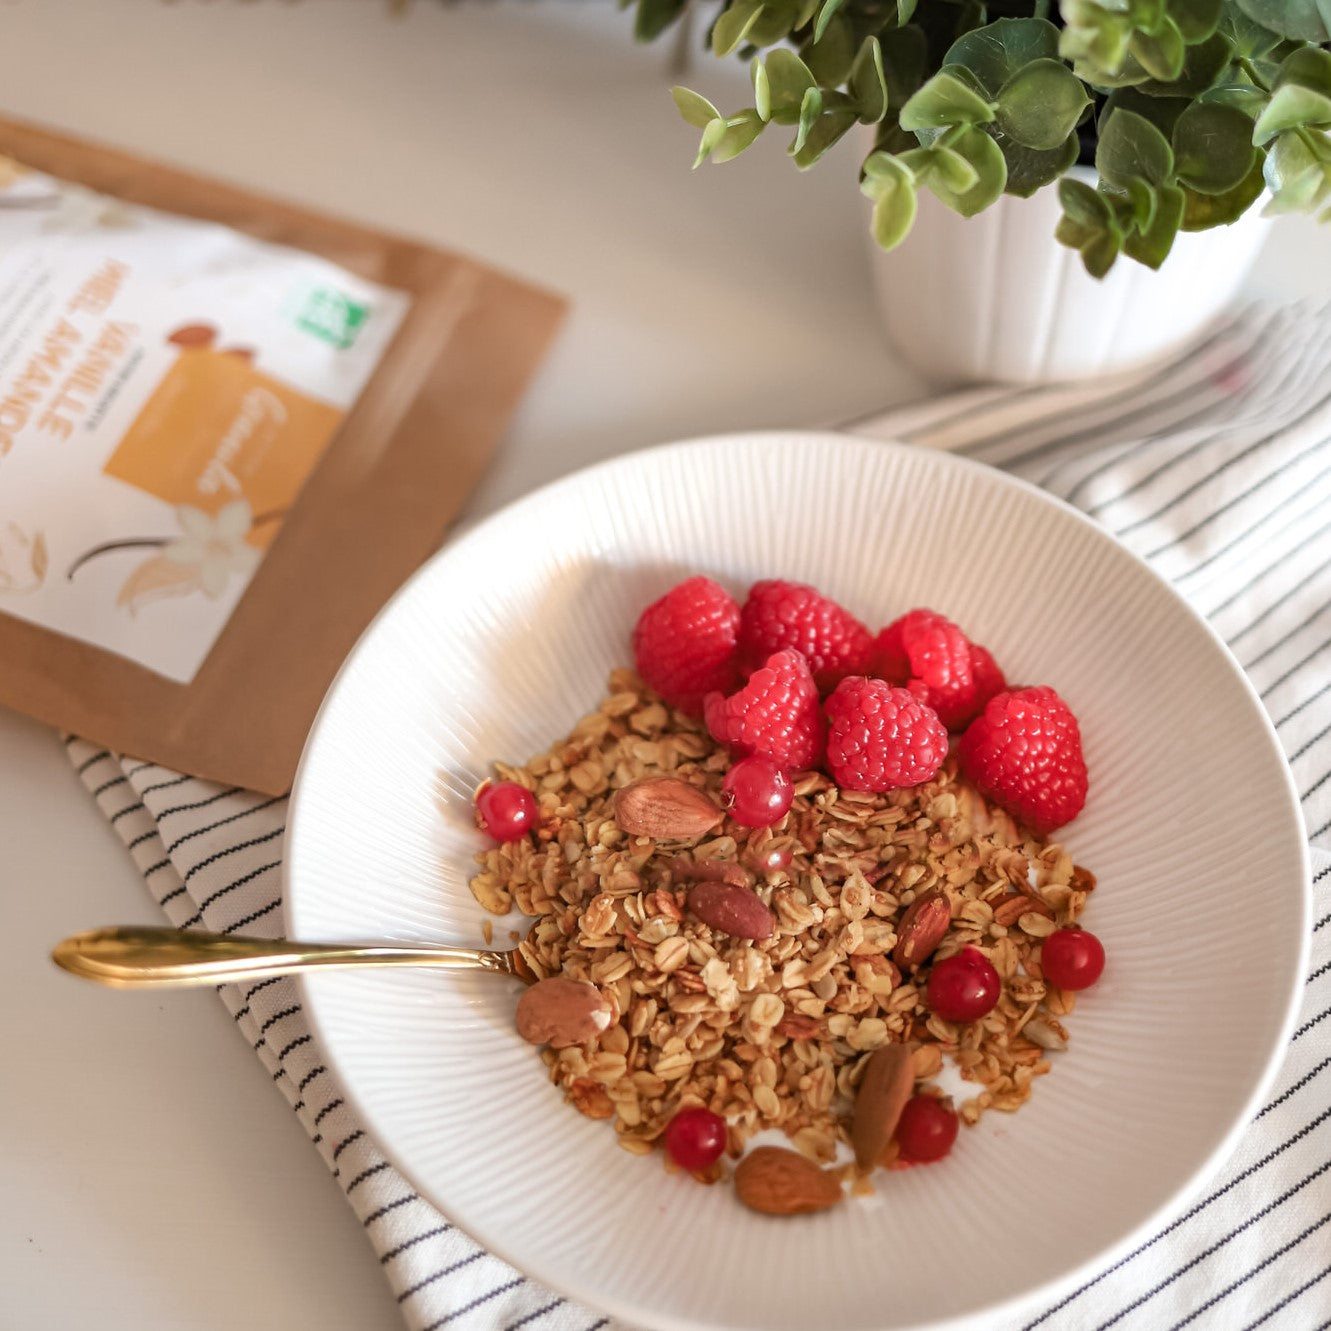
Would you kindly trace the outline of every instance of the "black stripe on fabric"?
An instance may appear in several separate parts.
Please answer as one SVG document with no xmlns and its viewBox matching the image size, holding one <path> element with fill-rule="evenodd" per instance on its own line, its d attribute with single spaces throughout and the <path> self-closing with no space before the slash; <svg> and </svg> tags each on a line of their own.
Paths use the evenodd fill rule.
<svg viewBox="0 0 1331 1331">
<path fill-rule="evenodd" d="M 62 742 L 67 749 L 72 748 L 75 744 L 83 742 L 80 736 L 67 733 L 62 736 Z"/>
<path fill-rule="evenodd" d="M 109 818 L 109 824 L 113 826 L 123 817 L 133 812 L 143 810 L 145 807 L 141 801 L 135 801 L 120 810 Z"/>
<path fill-rule="evenodd" d="M 1331 923 L 1331 915 L 1327 915 L 1319 919 L 1313 926 L 1313 933 L 1319 930 L 1329 923 Z"/>
<path fill-rule="evenodd" d="M 364 1138 L 365 1134 L 364 1130 L 360 1129 L 356 1129 L 339 1143 L 332 1153 L 332 1158 L 335 1162 L 347 1147 Z"/>
<path fill-rule="evenodd" d="M 166 818 L 182 812 L 192 811 L 210 806 L 221 800 L 240 793 L 243 789 L 237 786 L 224 789 L 204 799 L 171 807 L 160 812 L 155 815 L 159 823 Z"/>
<path fill-rule="evenodd" d="M 265 1033 L 273 1026 L 279 1022 L 303 1011 L 300 1004 L 295 1004 L 280 1010 L 265 1020 L 260 1027 L 260 1032 Z"/>
<path fill-rule="evenodd" d="M 233 1021 L 238 1022 L 251 1013 L 251 1006 L 247 1003 L 238 1009 L 233 1015 Z"/>
<path fill-rule="evenodd" d="M 99 797 L 107 791 L 121 784 L 128 784 L 128 778 L 122 773 L 117 776 L 105 782 L 91 791 L 92 796 L 95 798 Z"/>
<path fill-rule="evenodd" d="M 1245 636 L 1287 603 L 1295 595 L 1331 567 L 1331 558 L 1328 559 L 1306 574 L 1275 601 L 1268 605 L 1265 610 L 1236 633 L 1228 636 L 1227 640 L 1231 646 Z"/>
<path fill-rule="evenodd" d="M 283 1062 L 288 1054 L 297 1048 L 312 1042 L 313 1037 L 308 1032 L 292 1039 L 282 1049 L 276 1056 L 279 1063 Z"/>
<path fill-rule="evenodd" d="M 532 1312 L 527 1314 L 515 1321 L 506 1324 L 502 1331 L 517 1331 L 521 1327 L 526 1326 L 544 1316 L 564 1303 L 564 1299 L 557 1298 L 551 1302 Z"/>
<path fill-rule="evenodd" d="M 325 1104 L 313 1119 L 313 1125 L 317 1127 L 326 1115 L 340 1107 L 344 1104 L 344 1098 L 339 1096 Z"/>
<path fill-rule="evenodd" d="M 1319 606 L 1312 614 L 1305 617 L 1276 641 L 1251 660 L 1242 663 L 1245 670 L 1251 671 L 1289 642 L 1293 638 L 1316 623 L 1331 607 L 1331 600 Z"/>
<path fill-rule="evenodd" d="M 1331 732 L 1331 723 L 1310 738 L 1295 752 L 1289 755 L 1287 761 L 1291 764 Z"/>
<path fill-rule="evenodd" d="M 268 905 L 228 925 L 220 931 L 224 934 L 230 934 L 270 914 L 281 907 L 281 899 L 277 898 Z"/>
<path fill-rule="evenodd" d="M 166 847 L 168 853 L 174 853 L 179 847 L 200 836 L 206 835 L 220 828 L 264 810 L 285 799 L 287 796 L 276 796 L 250 808 L 228 816 L 204 827 L 199 828 L 182 836 Z"/>
<path fill-rule="evenodd" d="M 1331 1116 L 1331 1108 L 1328 1108 L 1258 1160 L 1238 1173 L 1221 1187 L 1196 1203 L 1182 1215 L 1091 1280 L 1078 1287 L 1025 1326 L 1024 1331 L 1028 1331 L 1044 1322 L 1083 1294 L 1151 1248 L 1289 1149 Z"/>
<path fill-rule="evenodd" d="M 1251 1331 L 1261 1325 L 1320 1281 L 1331 1274 L 1331 1266 L 1327 1266 L 1314 1276 L 1293 1290 L 1265 1312 L 1261 1317 L 1248 1324 L 1244 1331 Z M 1331 1326 L 1331 1319 L 1320 1324 L 1316 1331 L 1322 1331 Z"/>
<path fill-rule="evenodd" d="M 155 825 L 148 830 L 140 834 L 127 843 L 127 848 L 131 852 L 139 846 L 159 835 Z"/>
<path fill-rule="evenodd" d="M 109 750 L 104 749 L 88 758 L 81 763 L 76 767 L 76 774 L 81 776 L 93 766 L 105 759 L 111 756 Z"/>
<path fill-rule="evenodd" d="M 1022 388 L 1008 388 L 989 399 L 978 402 L 953 412 L 948 415 L 920 426 L 908 433 L 908 437 L 915 438 L 919 432 L 942 428 L 966 419 L 978 411 L 991 410 L 997 404 L 1014 400 L 1040 391 L 1041 385 Z M 838 422 L 836 428 L 841 431 L 849 431 L 866 426 L 882 417 L 908 413 L 917 409 L 939 401 L 937 396 L 930 394 L 890 408 L 880 408 L 861 416 Z"/>
<path fill-rule="evenodd" d="M 397 1302 L 401 1304 L 424 1288 L 442 1278 L 488 1255 L 483 1249 L 479 1249 L 470 1255 L 451 1264 L 420 1280 L 402 1292 L 397 1297 Z"/>
<path fill-rule="evenodd" d="M 1232 511 L 1304 460 L 1327 447 L 1327 440 L 1323 439 L 1311 447 L 1302 451 L 1223 504 L 1209 510 L 1205 516 L 1184 531 L 1173 536 L 1161 546 L 1144 553 L 1143 557 L 1150 561 L 1171 548 L 1183 545 L 1217 519 Z M 1147 518 L 1139 520 L 1122 529 L 1114 529 L 1114 534 L 1121 539 L 1147 522 L 1156 520 L 1190 495 L 1194 491 L 1212 478 L 1208 476 Z M 1300 487 L 1305 493 L 1331 473 L 1331 468 L 1324 468 Z M 1279 505 L 1262 520 L 1267 520 L 1281 509 Z M 1319 410 L 1330 400 L 1329 396 L 1317 405 Z M 1197 570 L 1188 570 L 1187 576 L 1192 576 Z"/>
<path fill-rule="evenodd" d="M 151 877 L 155 873 L 166 867 L 171 863 L 169 858 L 165 858 L 148 867 L 142 871 L 143 876 L 145 880 Z"/>
<path fill-rule="evenodd" d="M 1310 798 L 1318 790 L 1331 778 L 1331 770 L 1328 770 L 1304 791 L 1300 795 L 1300 801 L 1306 803 Z"/>
<path fill-rule="evenodd" d="M 319 1065 L 305 1074 L 305 1075 L 297 1085 L 298 1092 L 303 1093 L 309 1084 L 320 1075 L 327 1073 L 327 1068 L 323 1065 Z"/>
<path fill-rule="evenodd" d="M 214 891 L 199 902 L 195 914 L 181 926 L 186 927 L 201 922 L 205 911 L 220 899 L 233 891 L 250 883 L 267 872 L 280 867 L 281 860 L 264 863 L 225 886 Z"/>
<path fill-rule="evenodd" d="M 1331 1221 L 1330 1212 L 1293 1239 L 1278 1248 L 1237 1280 L 1232 1282 L 1196 1308 L 1186 1317 L 1175 1324 L 1171 1331 L 1176 1331 L 1192 1322 L 1203 1313 L 1217 1304 L 1324 1225 Z"/>
<path fill-rule="evenodd" d="M 381 1206 L 364 1218 L 362 1222 L 363 1226 L 367 1227 L 389 1213 L 420 1199 L 418 1195 L 413 1192 Z"/>
<path fill-rule="evenodd" d="M 171 890 L 158 900 L 159 906 L 164 906 L 178 897 L 185 895 L 186 891 L 185 887 L 182 885 Z"/>
<path fill-rule="evenodd" d="M 1311 983 L 1325 974 L 1331 971 L 1331 960 L 1310 973 L 1305 983 Z"/>
<path fill-rule="evenodd" d="M 188 775 L 178 775 L 171 779 L 146 787 L 140 792 L 141 796 L 145 796 L 156 791 L 177 786 L 183 783 L 195 779 Z"/>
<path fill-rule="evenodd" d="M 1302 548 L 1311 546 L 1320 538 L 1331 532 L 1331 520 L 1301 540 L 1290 549 L 1283 552 L 1270 563 L 1264 565 L 1246 582 L 1233 591 L 1221 602 L 1207 612 L 1208 618 L 1219 615 L 1261 581 L 1283 567 L 1290 558 Z"/>
<path fill-rule="evenodd" d="M 285 830 L 283 825 L 267 833 L 244 842 L 231 845 L 217 851 L 192 865 L 182 877 L 186 883 L 199 871 L 231 855 L 266 843 L 283 834 Z"/>
<path fill-rule="evenodd" d="M 1255 1117 L 1254 1121 L 1260 1118 L 1277 1108 L 1310 1083 L 1324 1070 L 1331 1064 L 1331 1056 L 1328 1056 L 1297 1081 L 1287 1088 L 1278 1096 L 1262 1108 Z"/>
<path fill-rule="evenodd" d="M 244 995 L 244 1000 L 248 1003 L 258 993 L 264 989 L 276 984 L 281 983 L 285 976 L 278 975 L 268 977 L 258 982 L 246 991 Z"/>
<path fill-rule="evenodd" d="M 511 1280 L 438 1319 L 424 1327 L 421 1331 L 434 1331 L 483 1305 L 496 1297 L 525 1283 L 525 1277 L 517 1276 Z"/>
<path fill-rule="evenodd" d="M 130 767 L 125 769 L 125 773 L 128 777 L 132 777 L 149 768 L 156 766 L 154 762 L 148 761 L 137 763 Z"/>
<path fill-rule="evenodd" d="M 1322 835 L 1331 829 L 1331 819 L 1327 822 L 1310 834 L 1309 840 L 1314 840 Z"/>
<path fill-rule="evenodd" d="M 365 1181 L 374 1176 L 391 1168 L 390 1162 L 383 1161 L 364 1170 L 345 1186 L 344 1191 L 348 1196 Z"/>
<path fill-rule="evenodd" d="M 1265 700 L 1300 670 L 1313 660 L 1331 644 L 1323 641 L 1313 649 L 1310 653 L 1303 657 L 1281 675 L 1273 682 L 1261 690 L 1260 696 Z"/>
<path fill-rule="evenodd" d="M 1284 725 L 1291 720 L 1307 707 L 1324 696 L 1331 687 L 1331 680 L 1279 719 L 1272 722 L 1278 728 Z"/>
<path fill-rule="evenodd" d="M 1177 1267 L 1165 1278 L 1124 1306 L 1113 1316 L 1099 1324 L 1097 1331 L 1105 1331 L 1151 1299 L 1276 1209 L 1331 1168 L 1331 1159 L 1266 1205 L 1250 1215 L 1239 1225 L 1231 1229 L 1222 1237 L 1200 1251 L 1188 1261 Z M 1197 1309 L 1178 1326 L 1184 1325 L 1241 1284 L 1240 1280 Z M 1245 1280 L 1262 1268 L 1258 1267 L 1243 1278 Z"/>
<path fill-rule="evenodd" d="M 1135 493 L 1221 440 L 1229 443 L 1240 430 L 1271 426 L 1269 406 L 1270 401 L 1286 402 L 1291 393 L 1302 394 L 1309 372 L 1315 385 L 1322 368 L 1320 356 L 1311 366 L 1293 362 L 1287 365 L 1276 380 L 1276 370 L 1265 367 L 1253 369 L 1266 390 L 1249 396 L 1243 405 L 1250 411 L 1235 413 L 1233 398 L 1223 397 L 1216 404 L 1230 409 L 1209 436 L 1178 452 L 1171 452 L 1168 460 L 1103 502 L 1085 509 L 1092 516 L 1097 516 L 1122 499 Z M 1280 436 L 1284 431 L 1305 418 L 1306 409 L 1289 407 L 1302 412 L 1291 419 L 1287 411 L 1273 430 L 1269 428 L 1239 452 L 1218 465 L 1206 467 L 1206 474 L 1175 498 L 1184 499 L 1214 477 Z M 1164 433 L 1177 435 L 1179 425 L 1175 421 L 1164 431 L 1154 431 L 1155 439 Z M 1314 411 L 1328 399 L 1322 398 L 1314 406 Z M 1129 530 L 1149 521 L 1147 516 Z M 1222 373 L 1233 367 L 1234 361 Z"/>
<path fill-rule="evenodd" d="M 602 1317 L 588 1327 L 586 1331 L 598 1331 L 609 1324 L 609 1317 Z"/>
<path fill-rule="evenodd" d="M 1327 1008 L 1306 1022 L 1296 1030 L 1290 1040 L 1296 1040 L 1300 1038 L 1310 1030 L 1331 1015 L 1331 1008 Z"/>
<path fill-rule="evenodd" d="M 406 1251 L 420 1243 L 448 1232 L 453 1228 L 450 1224 L 443 1224 L 421 1232 L 397 1245 L 381 1255 L 379 1259 L 382 1264 L 386 1264 Z"/>
</svg>

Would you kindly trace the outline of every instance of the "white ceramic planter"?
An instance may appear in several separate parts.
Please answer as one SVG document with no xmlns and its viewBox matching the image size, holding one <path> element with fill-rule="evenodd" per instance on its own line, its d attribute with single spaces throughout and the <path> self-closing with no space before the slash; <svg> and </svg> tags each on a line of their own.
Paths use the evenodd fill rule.
<svg viewBox="0 0 1331 1331">
<path fill-rule="evenodd" d="M 999 381 L 1034 383 L 1093 376 L 1145 364 L 1186 343 L 1231 301 L 1264 242 L 1271 224 L 1255 207 L 1233 225 L 1178 236 L 1173 250 L 1158 272 L 1121 257 L 1101 282 L 1086 274 L 1079 255 L 1053 238 L 1061 211 L 1056 188 L 1051 185 L 1028 200 L 1007 196 L 975 218 L 962 218 L 924 190 L 911 236 L 896 250 L 885 254 L 870 242 L 878 302 L 889 336 L 903 357 L 934 380 Z"/>
</svg>

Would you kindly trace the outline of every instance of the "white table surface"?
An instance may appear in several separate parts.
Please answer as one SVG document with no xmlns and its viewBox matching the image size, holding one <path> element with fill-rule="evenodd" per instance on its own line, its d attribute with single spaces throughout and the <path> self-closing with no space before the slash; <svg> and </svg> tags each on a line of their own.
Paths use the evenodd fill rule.
<svg viewBox="0 0 1331 1331">
<path fill-rule="evenodd" d="M 819 426 L 918 395 L 924 385 L 894 361 L 875 322 L 864 257 L 865 216 L 851 151 L 801 177 L 773 142 L 724 167 L 688 172 L 695 133 L 678 121 L 668 98 L 667 45 L 633 46 L 629 18 L 606 0 L 415 5 L 396 19 L 379 0 L 230 1 L 6 0 L 0 4 L 0 109 L 465 250 L 570 295 L 574 312 L 466 515 L 475 518 L 546 480 L 619 451 L 687 436 L 768 426 Z M 359 1224 L 303 1132 L 211 991 L 162 995 L 114 994 L 57 974 L 46 954 L 60 936 L 97 924 L 161 921 L 135 869 L 73 773 L 54 734 L 27 719 L 0 711 L 0 909 L 9 941 L 0 977 L 5 1067 L 0 1114 L 0 1327 L 138 1331 L 401 1330 L 399 1314 Z M 1248 285 L 1253 292 L 1331 295 L 1331 234 L 1300 220 L 1279 225 Z M 743 104 L 744 74 L 699 64 L 687 81 L 732 106 Z"/>
</svg>

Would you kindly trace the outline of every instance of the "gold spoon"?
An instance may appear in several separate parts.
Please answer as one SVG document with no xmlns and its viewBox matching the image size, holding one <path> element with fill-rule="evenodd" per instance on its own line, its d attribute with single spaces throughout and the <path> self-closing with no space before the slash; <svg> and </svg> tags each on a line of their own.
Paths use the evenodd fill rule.
<svg viewBox="0 0 1331 1331">
<path fill-rule="evenodd" d="M 440 945 L 388 944 L 316 944 L 179 930 L 169 927 L 112 927 L 86 931 L 62 940 L 52 951 L 53 962 L 74 975 L 117 988 L 148 988 L 212 985 L 258 979 L 318 968 L 421 967 L 451 970 L 478 970 L 513 976 L 531 984 L 535 978 L 518 950 L 480 950 Z"/>
</svg>

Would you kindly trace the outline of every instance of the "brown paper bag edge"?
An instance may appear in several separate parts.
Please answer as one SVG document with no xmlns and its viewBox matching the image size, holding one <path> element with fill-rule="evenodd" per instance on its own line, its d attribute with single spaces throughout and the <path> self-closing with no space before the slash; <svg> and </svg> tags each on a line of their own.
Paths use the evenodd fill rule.
<svg viewBox="0 0 1331 1331">
<path fill-rule="evenodd" d="M 122 753 L 237 787 L 278 795 L 288 790 L 312 719 L 345 655 L 387 598 L 435 548 L 474 485 L 564 316 L 562 299 L 472 260 L 139 158 L 0 117 L 0 152 L 37 169 L 146 206 L 216 221 L 267 240 L 318 253 L 366 277 L 410 292 L 413 305 L 388 354 L 317 465 L 254 579 L 197 675 L 188 686 L 169 681 L 117 655 L 0 614 L 0 703 Z"/>
</svg>

